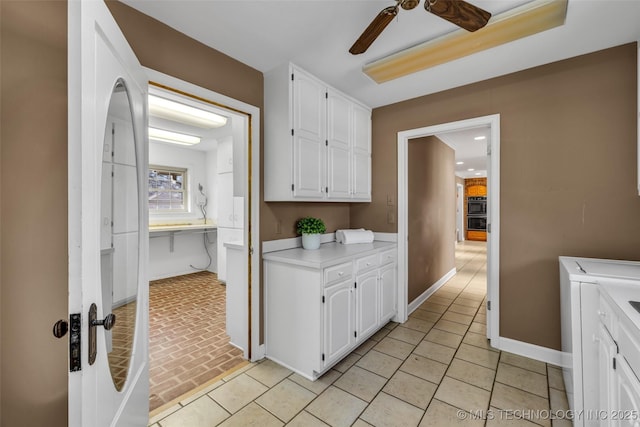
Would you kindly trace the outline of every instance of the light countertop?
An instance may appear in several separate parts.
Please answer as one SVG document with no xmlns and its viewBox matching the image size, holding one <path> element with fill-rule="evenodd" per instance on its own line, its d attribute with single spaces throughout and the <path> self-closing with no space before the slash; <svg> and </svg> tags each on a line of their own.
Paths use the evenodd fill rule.
<svg viewBox="0 0 640 427">
<path fill-rule="evenodd" d="M 205 224 L 199 223 L 201 224 L 184 223 L 186 224 L 179 224 L 157 225 L 149 225 L 149 233 L 164 232 L 186 231 L 191 230 L 217 229 L 216 225 L 211 223 Z"/>
<path fill-rule="evenodd" d="M 375 252 L 381 249 L 391 249 L 396 247 L 396 242 L 389 242 L 375 241 L 371 243 L 353 244 L 346 245 L 335 242 L 325 243 L 321 245 L 319 249 L 313 250 L 306 250 L 302 248 L 297 248 L 271 252 L 263 254 L 263 259 L 265 260 L 290 264 L 306 267 L 319 269 L 338 264 L 344 262 L 345 258 L 364 255 Z"/>
<path fill-rule="evenodd" d="M 640 262 L 631 261 L 609 260 L 585 258 L 561 257 L 560 262 L 564 264 L 569 272 L 570 280 L 597 284 L 633 324 L 640 330 L 640 314 L 630 305 L 629 301 L 640 301 Z"/>
</svg>

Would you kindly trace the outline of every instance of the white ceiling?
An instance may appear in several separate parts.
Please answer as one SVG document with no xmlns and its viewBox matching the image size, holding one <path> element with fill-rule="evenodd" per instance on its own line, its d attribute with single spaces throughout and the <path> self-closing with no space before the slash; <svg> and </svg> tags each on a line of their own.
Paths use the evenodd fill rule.
<svg viewBox="0 0 640 427">
<path fill-rule="evenodd" d="M 491 134 L 489 125 L 481 127 L 449 132 L 434 135 L 455 151 L 455 174 L 460 177 L 465 178 L 487 177 L 487 147 Z M 475 137 L 485 137 L 481 140 L 476 140 Z M 462 162 L 461 165 L 456 163 Z"/>
<path fill-rule="evenodd" d="M 348 53 L 349 48 L 381 8 L 395 4 L 392 0 L 162 0 L 121 0 L 127 4 L 208 45 L 262 72 L 266 72 L 285 62 L 293 62 L 335 87 L 372 107 L 376 107 L 498 76 L 640 39 L 640 0 L 569 0 L 566 25 L 382 84 L 376 84 L 360 71 L 363 65 L 386 55 L 457 29 L 454 25 L 425 11 L 422 4 L 412 11 L 400 10 L 398 16 L 364 54 L 355 56 Z M 473 0 L 472 3 L 495 14 L 526 2 L 526 0 Z"/>
</svg>

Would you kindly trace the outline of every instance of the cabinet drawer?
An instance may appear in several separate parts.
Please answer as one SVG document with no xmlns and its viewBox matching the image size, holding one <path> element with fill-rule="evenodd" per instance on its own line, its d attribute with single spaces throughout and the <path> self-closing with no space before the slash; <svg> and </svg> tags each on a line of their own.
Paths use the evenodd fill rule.
<svg viewBox="0 0 640 427">
<path fill-rule="evenodd" d="M 368 256 L 360 258 L 356 260 L 356 273 L 360 273 L 368 270 L 378 266 L 378 254 L 373 254 Z"/>
<path fill-rule="evenodd" d="M 380 253 L 379 261 L 380 265 L 384 265 L 390 263 L 395 263 L 397 260 L 397 251 L 394 247 L 394 249 L 384 251 Z"/>
<path fill-rule="evenodd" d="M 601 295 L 599 299 L 599 304 L 597 312 L 598 316 L 603 324 L 604 324 L 614 340 L 618 340 L 617 322 L 615 318 L 616 317 L 615 313 L 610 305 L 606 299 Z"/>
<path fill-rule="evenodd" d="M 324 281 L 326 286 L 348 278 L 352 276 L 353 266 L 353 262 L 349 262 L 326 268 L 324 271 Z"/>
</svg>

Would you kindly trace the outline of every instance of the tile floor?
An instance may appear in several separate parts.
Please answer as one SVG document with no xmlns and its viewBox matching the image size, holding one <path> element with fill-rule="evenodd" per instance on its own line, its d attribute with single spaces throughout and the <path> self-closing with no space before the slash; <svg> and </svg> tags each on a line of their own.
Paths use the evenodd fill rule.
<svg viewBox="0 0 640 427">
<path fill-rule="evenodd" d="M 314 383 L 269 360 L 250 364 L 207 387 L 152 418 L 149 423 L 154 427 L 249 426 L 419 426 L 503 426 L 570 426 L 570 420 L 550 420 L 549 411 L 567 410 L 567 401 L 560 369 L 548 364 L 491 348 L 486 341 L 485 283 L 486 253 L 484 243 L 469 242 L 458 246 L 456 261 L 458 273 L 414 312 L 404 324 L 390 323 Z"/>
<path fill-rule="evenodd" d="M 215 274 L 208 272 L 200 272 L 186 275 L 151 282 L 149 291 L 150 355 L 150 411 L 168 404 L 180 396 L 214 379 L 238 364 L 245 363 L 240 350 L 230 345 L 225 326 L 226 314 L 225 286 L 218 281 Z"/>
</svg>

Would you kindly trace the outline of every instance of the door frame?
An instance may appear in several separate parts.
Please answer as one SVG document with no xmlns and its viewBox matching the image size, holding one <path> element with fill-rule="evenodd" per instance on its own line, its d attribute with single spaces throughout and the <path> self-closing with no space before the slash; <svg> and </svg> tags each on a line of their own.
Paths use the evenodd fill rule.
<svg viewBox="0 0 640 427">
<path fill-rule="evenodd" d="M 465 241 L 464 212 L 464 187 L 462 184 L 456 183 L 456 229 L 457 227 L 456 243 Z"/>
<path fill-rule="evenodd" d="M 245 140 L 245 151 L 249 159 L 245 176 L 245 184 L 247 191 L 247 196 L 244 201 L 244 229 L 245 251 L 248 257 L 248 267 L 247 275 L 249 318 L 247 323 L 249 327 L 248 334 L 248 347 L 244 352 L 244 357 L 252 361 L 263 359 L 265 352 L 264 345 L 260 345 L 259 338 L 260 322 L 260 310 L 261 304 L 259 287 L 260 271 L 260 245 L 259 241 L 260 231 L 260 140 L 260 108 L 152 69 L 143 67 L 147 75 L 150 84 L 154 83 L 165 89 L 180 92 L 185 96 L 200 97 L 202 102 L 209 102 L 219 107 L 247 116 L 248 122 L 248 134 Z"/>
<path fill-rule="evenodd" d="M 488 172 L 487 223 L 491 231 L 488 235 L 487 244 L 487 300 L 491 305 L 491 310 L 487 310 L 487 336 L 491 341 L 493 347 L 499 348 L 499 244 L 500 222 L 500 114 L 484 116 L 397 132 L 398 210 L 398 319 L 402 322 L 406 321 L 408 314 L 408 144 L 410 139 L 425 137 L 441 133 L 484 126 L 488 126 L 492 132 L 488 144 Z"/>
</svg>

